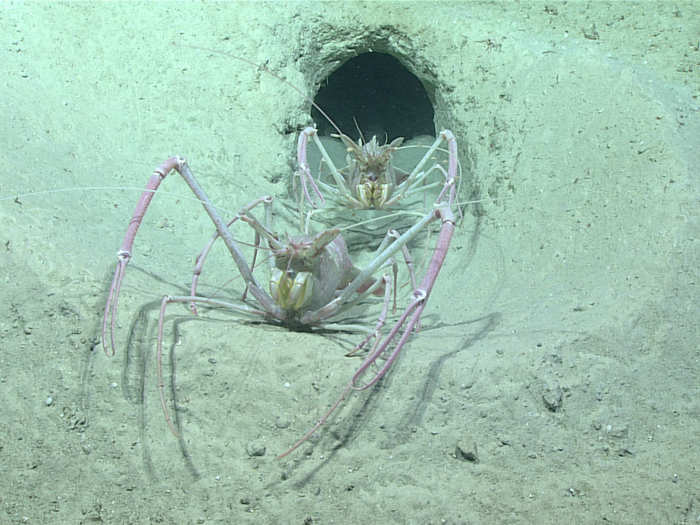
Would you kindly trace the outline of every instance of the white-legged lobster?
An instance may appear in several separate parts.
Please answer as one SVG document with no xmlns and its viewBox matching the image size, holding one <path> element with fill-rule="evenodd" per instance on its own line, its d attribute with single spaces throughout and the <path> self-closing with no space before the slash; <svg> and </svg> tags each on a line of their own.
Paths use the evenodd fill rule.
<svg viewBox="0 0 700 525">
<path fill-rule="evenodd" d="M 331 136 L 339 139 L 347 150 L 346 166 L 339 170 L 318 136 L 315 128 L 307 127 L 300 133 L 297 150 L 298 175 L 301 181 L 301 200 L 315 209 L 324 205 L 328 198 L 339 208 L 393 211 L 405 209 L 406 200 L 425 195 L 432 190 L 442 190 L 435 202 L 442 200 L 446 191 L 450 191 L 453 200 L 459 183 L 456 170 L 452 174 L 439 163 L 429 164 L 432 156 L 444 142 L 448 145 L 448 162 L 456 159 L 456 141 L 450 130 L 443 130 L 427 149 L 410 173 L 397 169 L 392 161 L 394 153 L 401 147 L 404 138 L 397 138 L 388 143 L 380 145 L 375 135 L 367 142 L 361 137 L 356 142 L 341 132 Z M 307 158 L 309 139 L 315 144 L 332 178 L 332 183 L 313 177 Z M 432 176 L 435 171 L 439 174 L 437 180 Z"/>
</svg>

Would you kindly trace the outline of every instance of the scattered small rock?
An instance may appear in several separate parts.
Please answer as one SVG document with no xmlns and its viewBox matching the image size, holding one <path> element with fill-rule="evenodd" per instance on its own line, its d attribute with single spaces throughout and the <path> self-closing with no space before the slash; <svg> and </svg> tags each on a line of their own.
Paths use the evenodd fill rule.
<svg viewBox="0 0 700 525">
<path fill-rule="evenodd" d="M 608 437 L 615 439 L 622 439 L 627 438 L 629 430 L 627 425 L 623 423 L 619 423 L 615 425 L 610 424 L 606 425 L 605 430 Z"/>
<path fill-rule="evenodd" d="M 266 451 L 266 447 L 262 442 L 258 441 L 251 441 L 246 446 L 246 451 L 249 456 L 254 457 L 260 457 L 265 455 Z"/>
<path fill-rule="evenodd" d="M 280 416 L 278 416 L 275 421 L 275 424 L 276 428 L 281 429 L 285 429 L 289 427 L 290 425 L 290 420 L 284 417 Z"/>
<path fill-rule="evenodd" d="M 552 412 L 557 412 L 562 408 L 563 400 L 563 392 L 560 386 L 557 385 L 553 387 L 551 386 L 546 386 L 542 397 L 544 404 L 547 409 Z"/>
<path fill-rule="evenodd" d="M 454 456 L 461 461 L 465 461 L 473 463 L 477 463 L 479 460 L 478 455 L 478 451 L 477 446 L 475 442 L 469 442 L 465 440 L 461 440 L 456 443 L 455 449 Z"/>
</svg>

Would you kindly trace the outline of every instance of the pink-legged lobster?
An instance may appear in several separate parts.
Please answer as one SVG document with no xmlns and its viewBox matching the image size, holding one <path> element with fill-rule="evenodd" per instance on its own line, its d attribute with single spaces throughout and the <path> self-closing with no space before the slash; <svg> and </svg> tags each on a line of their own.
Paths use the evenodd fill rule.
<svg viewBox="0 0 700 525">
<path fill-rule="evenodd" d="M 311 429 L 288 450 L 277 457 L 283 457 L 295 450 L 323 425 L 352 390 L 364 390 L 371 387 L 387 373 L 404 347 L 409 337 L 419 326 L 420 318 L 446 256 L 455 227 L 455 191 L 457 176 L 457 146 L 451 132 L 443 131 L 440 137 L 448 142 L 449 162 L 443 187 L 433 207 L 403 233 L 389 232 L 379 246 L 371 261 L 362 269 L 353 265 L 339 228 L 327 228 L 316 234 L 306 232 L 283 241 L 271 231 L 269 221 L 272 199 L 268 197 L 258 199 L 245 207 L 228 223 L 222 219 L 193 175 L 186 161 L 179 157 L 170 157 L 154 171 L 132 217 L 118 256 L 117 265 L 104 312 L 102 338 L 105 353 L 112 356 L 116 352 L 115 333 L 118 300 L 126 268 L 131 258 L 135 237 L 155 191 L 172 170 L 179 173 L 202 204 L 215 226 L 216 233 L 199 255 L 194 272 L 191 296 L 163 296 L 158 323 L 157 364 L 158 388 L 164 414 L 171 431 L 178 435 L 169 415 L 165 397 L 161 363 L 165 313 L 170 303 L 187 303 L 195 314 L 197 304 L 229 309 L 247 316 L 256 316 L 292 329 L 321 327 L 344 328 L 331 322 L 333 318 L 370 294 L 384 295 L 383 308 L 374 326 L 355 350 L 368 349 L 367 355 L 335 403 Z M 436 245 L 421 282 L 413 287 L 410 302 L 388 333 L 383 333 L 391 300 L 392 282 L 388 275 L 376 278 L 377 273 L 395 263 L 394 258 L 400 250 L 406 255 L 406 245 L 435 220 L 442 223 Z M 210 248 L 219 237 L 223 240 L 245 284 L 242 300 L 235 302 L 200 296 L 196 293 L 197 281 Z M 249 266 L 230 228 L 237 222 L 248 224 L 256 233 L 256 255 L 262 238 L 270 249 L 269 294 L 254 275 L 255 259 Z M 265 210 L 265 222 L 257 221 L 252 211 L 261 204 Z M 362 381 L 366 373 L 378 360 L 382 361 L 369 380 Z M 401 187 L 398 183 L 398 195 L 405 194 L 413 185 Z M 305 143 L 300 139 L 300 159 L 304 153 Z M 388 192 L 384 204 L 393 197 Z M 305 182 L 315 184 L 312 177 Z M 369 193 L 376 194 L 377 185 Z"/>
</svg>

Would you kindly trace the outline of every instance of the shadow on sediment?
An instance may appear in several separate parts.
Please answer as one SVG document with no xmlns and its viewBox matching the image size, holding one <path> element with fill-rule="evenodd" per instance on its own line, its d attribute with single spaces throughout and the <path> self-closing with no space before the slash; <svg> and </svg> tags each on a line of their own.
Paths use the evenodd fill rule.
<svg viewBox="0 0 700 525">
<path fill-rule="evenodd" d="M 369 421 L 375 421 L 372 415 L 383 403 L 393 381 L 394 374 L 390 372 L 372 388 L 367 392 L 354 393 L 339 409 L 339 413 L 313 436 L 309 440 L 309 444 L 299 450 L 283 468 L 282 480 L 288 479 L 293 471 L 302 468 L 305 460 L 310 458 L 317 444 L 328 439 L 335 440 L 328 452 L 323 456 L 321 461 L 294 483 L 295 488 L 300 488 L 308 484 L 322 468 L 332 464 L 339 450 L 350 445 Z M 493 333 L 501 322 L 502 314 L 497 311 L 474 318 L 451 324 L 439 322 L 434 314 L 423 315 L 421 331 L 417 336 L 421 337 L 431 332 L 443 329 L 459 327 L 459 331 L 466 334 L 452 350 L 439 356 L 430 366 L 409 410 L 404 414 L 396 428 L 387 430 L 382 424 L 379 428 L 391 436 L 386 444 L 379 443 L 379 448 L 393 448 L 398 444 L 409 441 L 417 428 L 421 425 L 425 414 L 438 386 L 439 378 L 446 363 L 460 353 L 470 348 Z M 464 272 L 473 262 L 481 236 L 484 214 L 478 209 L 475 218 L 476 222 L 466 241 L 466 251 L 460 255 L 459 271 Z M 493 303 L 501 291 L 502 279 L 487 306 Z M 268 488 L 280 485 L 282 481 L 277 481 L 270 484 Z M 400 366 L 401 356 L 393 366 Z"/>
<path fill-rule="evenodd" d="M 496 311 L 455 324 L 437 323 L 430 329 L 437 329 L 447 326 L 453 327 L 457 326 L 466 327 L 459 331 L 467 334 L 460 341 L 453 350 L 440 356 L 430 365 L 421 389 L 417 394 L 412 408 L 406 413 L 391 440 L 391 446 L 407 442 L 418 427 L 422 424 L 425 413 L 438 385 L 440 375 L 446 363 L 455 357 L 461 352 L 470 348 L 493 333 L 501 322 L 502 314 Z M 468 239 L 466 252 L 462 257 L 460 267 L 466 269 L 471 267 L 477 252 L 482 233 L 485 214 L 481 205 L 477 203 L 475 207 L 476 223 Z M 499 249 L 500 256 L 497 264 L 500 269 L 500 277 L 499 282 L 485 308 L 494 304 L 496 299 L 500 295 L 505 277 L 505 267 L 503 251 Z M 469 331 L 465 330 L 467 326 L 476 327 Z"/>
<path fill-rule="evenodd" d="M 312 481 L 318 472 L 333 464 L 338 452 L 366 436 L 365 430 L 375 430 L 366 428 L 368 424 L 376 425 L 375 412 L 383 410 L 391 396 L 391 385 L 393 381 L 393 376 L 390 372 L 367 392 L 353 393 L 339 409 L 339 413 L 313 436 L 309 439 L 309 443 L 297 450 L 287 463 L 282 465 L 282 478 L 271 483 L 265 487 L 271 489 L 279 486 L 297 470 L 303 468 L 306 460 L 311 459 L 315 448 L 321 443 L 331 441 L 330 450 L 325 445 L 322 459 L 292 485 L 297 489 L 302 488 Z M 378 443 L 379 448 L 393 448 L 398 444 L 408 442 L 415 433 L 415 429 L 421 425 L 423 417 L 437 387 L 440 374 L 445 364 L 459 353 L 469 348 L 492 333 L 501 321 L 501 314 L 493 313 L 482 317 L 454 324 L 439 324 L 421 332 L 452 326 L 477 325 L 477 329 L 461 341 L 455 350 L 441 356 L 433 362 L 425 376 L 425 381 L 412 406 L 401 419 L 400 423 L 392 430 L 383 425 L 378 426 L 380 430 L 391 436 L 389 444 Z"/>
<path fill-rule="evenodd" d="M 406 442 L 411 434 L 421 425 L 428 405 L 433 397 L 439 381 L 439 377 L 443 368 L 448 361 L 464 350 L 468 349 L 492 333 L 500 323 L 502 315 L 496 312 L 482 317 L 459 324 L 464 325 L 474 324 L 478 327 L 476 331 L 462 339 L 457 348 L 450 352 L 442 355 L 432 363 L 427 373 L 422 387 L 416 396 L 414 405 L 410 411 L 403 417 L 398 429 L 398 439 L 394 438 L 394 444 Z"/>
<path fill-rule="evenodd" d="M 155 360 L 159 313 L 162 297 L 141 305 L 135 315 L 132 315 L 125 343 L 123 348 L 124 354 L 121 378 L 122 392 L 126 400 L 138 408 L 138 439 L 147 476 L 154 481 L 158 479 L 152 457 L 149 435 L 148 402 L 159 397 L 147 394 L 148 389 L 157 393 L 157 381 L 147 387 L 147 377 L 155 378 Z M 194 480 L 199 479 L 200 475 L 193 462 L 181 430 L 181 417 L 178 409 L 175 385 L 176 380 L 174 355 L 176 343 L 180 338 L 180 323 L 187 321 L 211 321 L 211 319 L 195 317 L 188 314 L 176 313 L 167 315 L 164 321 L 171 329 L 163 344 L 163 355 L 168 367 L 162 376 L 167 376 L 165 387 L 172 402 L 170 408 L 174 426 L 179 431 L 179 436 L 171 436 L 176 440 L 187 469 Z M 190 293 L 187 287 L 165 280 L 157 275 L 132 264 L 129 269 L 144 274 L 154 281 L 166 284 L 176 294 L 186 295 Z M 118 345 L 121 338 L 118 333 L 116 337 Z M 118 346 L 117 354 L 121 353 L 122 349 Z M 169 438 L 171 433 L 166 429 Z"/>
<path fill-rule="evenodd" d="M 154 411 L 153 403 L 160 405 L 158 390 L 156 364 L 156 353 L 158 334 L 158 321 L 162 297 L 139 305 L 137 313 L 130 315 L 130 322 L 124 343 L 120 333 L 116 333 L 117 345 L 117 354 L 122 355 L 121 386 L 124 398 L 136 407 L 138 420 L 138 442 L 141 447 L 145 472 L 150 479 L 158 480 L 157 467 L 154 463 L 151 447 L 153 440 L 151 432 L 166 433 L 166 438 L 176 440 L 185 467 L 194 482 L 201 477 L 183 435 L 183 416 L 197 417 L 178 403 L 177 387 L 176 348 L 185 323 L 195 322 L 260 325 L 283 329 L 293 329 L 265 319 L 237 318 L 225 309 L 201 307 L 199 316 L 194 316 L 189 312 L 178 311 L 177 305 L 171 305 L 173 312 L 168 311 L 164 319 L 165 332 L 163 339 L 163 379 L 168 409 L 174 428 L 179 432 L 177 436 L 173 435 L 166 426 L 164 416 L 154 422 L 148 418 L 155 412 L 162 412 L 159 405 Z M 348 332 L 328 329 L 315 328 L 310 330 L 336 343 L 347 351 L 351 350 L 354 344 Z M 163 284 L 176 295 L 189 295 L 189 288 L 163 279 L 157 275 L 132 264 L 129 271 L 145 274 L 148 278 Z M 342 320 L 350 323 L 367 324 L 360 313 L 371 301 L 356 306 L 347 313 L 348 317 Z M 109 291 L 107 286 L 105 298 Z"/>
</svg>

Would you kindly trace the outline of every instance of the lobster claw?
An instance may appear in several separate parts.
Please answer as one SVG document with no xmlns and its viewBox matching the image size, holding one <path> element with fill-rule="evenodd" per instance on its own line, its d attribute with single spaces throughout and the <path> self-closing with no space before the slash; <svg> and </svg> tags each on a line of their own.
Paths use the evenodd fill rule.
<svg viewBox="0 0 700 525">
<path fill-rule="evenodd" d="M 270 288 L 271 296 L 280 308 L 288 310 L 298 311 L 308 304 L 312 296 L 313 288 L 313 281 L 311 272 L 298 272 L 292 277 L 290 273 L 274 268 L 270 280 Z"/>
<path fill-rule="evenodd" d="M 389 185 L 384 183 L 379 183 L 367 180 L 356 186 L 357 199 L 368 209 L 382 209 L 389 197 Z"/>
</svg>

